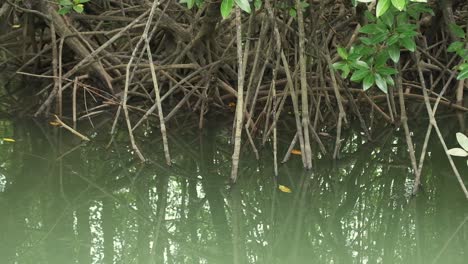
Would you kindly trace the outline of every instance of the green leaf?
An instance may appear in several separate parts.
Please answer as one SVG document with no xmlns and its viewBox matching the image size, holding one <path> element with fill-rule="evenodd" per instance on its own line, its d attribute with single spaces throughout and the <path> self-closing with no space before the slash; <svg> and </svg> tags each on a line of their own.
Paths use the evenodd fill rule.
<svg viewBox="0 0 468 264">
<path fill-rule="evenodd" d="M 401 39 L 402 38 L 409 37 L 413 37 L 418 35 L 417 28 L 414 27 L 414 25 L 406 24 L 402 24 L 404 25 L 400 25 L 396 30 L 399 34 Z"/>
<path fill-rule="evenodd" d="M 363 80 L 363 90 L 365 91 L 369 89 L 374 83 L 375 82 L 375 78 L 373 74 L 371 74 L 371 73 L 367 75 Z"/>
<path fill-rule="evenodd" d="M 371 39 L 366 37 L 363 37 L 359 38 L 361 42 L 365 44 L 371 46 L 369 45 L 373 45 L 373 43 Z"/>
<path fill-rule="evenodd" d="M 405 8 L 406 4 L 406 0 L 391 0 L 393 6 L 399 10 L 400 11 L 401 11 Z"/>
<path fill-rule="evenodd" d="M 251 13 L 251 10 L 250 5 L 248 1 L 249 0 L 235 0 L 235 3 L 243 10 L 248 13 Z"/>
<path fill-rule="evenodd" d="M 414 52 L 416 50 L 416 46 L 415 42 L 413 38 L 404 38 L 400 39 L 400 44 L 404 47 L 412 52 Z"/>
<path fill-rule="evenodd" d="M 399 35 L 395 34 L 391 35 L 387 40 L 387 45 L 390 45 L 388 46 L 395 44 L 399 41 L 400 37 Z"/>
<path fill-rule="evenodd" d="M 398 62 L 400 58 L 400 47 L 397 45 L 390 45 L 392 46 L 388 47 L 388 53 L 390 57 L 394 63 L 398 63 Z"/>
<path fill-rule="evenodd" d="M 390 6 L 391 0 L 379 0 L 376 9 L 376 16 L 379 17 L 386 13 Z"/>
<path fill-rule="evenodd" d="M 464 43 L 459 41 L 458 41 L 451 43 L 447 50 L 449 52 L 455 52 L 459 50 L 464 48 Z"/>
<path fill-rule="evenodd" d="M 58 14 L 63 15 L 64 15 L 70 12 L 70 8 L 66 7 L 64 7 L 58 10 Z"/>
<path fill-rule="evenodd" d="M 382 77 L 380 74 L 376 73 L 375 76 L 375 80 L 377 87 L 385 93 L 389 92 L 388 91 L 387 82 Z"/>
<path fill-rule="evenodd" d="M 187 1 L 187 5 L 188 9 L 194 8 L 193 7 L 195 3 L 195 0 L 185 0 Z"/>
<path fill-rule="evenodd" d="M 468 79 L 468 68 L 465 69 L 459 73 L 458 77 L 457 75 L 457 80 L 463 80 Z"/>
<path fill-rule="evenodd" d="M 351 81 L 355 82 L 359 82 L 367 76 L 371 72 L 367 69 L 361 69 L 356 71 L 355 71 L 351 77 Z"/>
<path fill-rule="evenodd" d="M 398 71 L 396 69 L 388 67 L 378 67 L 376 70 L 379 74 L 384 75 L 390 75 L 398 73 Z"/>
<path fill-rule="evenodd" d="M 395 86 L 395 83 L 392 77 L 390 76 L 386 76 L 384 77 L 388 85 L 393 86 L 391 87 Z"/>
<path fill-rule="evenodd" d="M 62 6 L 73 6 L 73 3 L 69 0 L 60 0 L 59 4 Z"/>
<path fill-rule="evenodd" d="M 458 26 L 457 24 L 451 23 L 449 26 L 449 27 L 453 34 L 460 38 L 464 39 L 465 37 L 465 33 L 462 27 Z"/>
<path fill-rule="evenodd" d="M 78 3 L 82 4 L 90 1 L 91 0 L 78 0 Z"/>
<path fill-rule="evenodd" d="M 351 70 L 349 65 L 347 64 L 344 66 L 343 67 L 342 71 L 343 71 L 341 76 L 344 78 L 347 78 L 350 73 Z"/>
<path fill-rule="evenodd" d="M 465 151 L 468 151 L 468 138 L 465 134 L 458 132 L 457 134 L 456 132 L 456 137 L 459 144 Z"/>
<path fill-rule="evenodd" d="M 366 19 L 371 23 L 371 22 L 375 22 L 376 21 L 376 17 L 370 12 L 367 9 L 364 14 L 365 14 Z"/>
<path fill-rule="evenodd" d="M 369 70 L 365 69 L 355 70 L 354 72 L 350 78 L 351 81 L 355 82 L 359 82 L 369 74 Z"/>
<path fill-rule="evenodd" d="M 464 149 L 458 148 L 453 148 L 449 150 L 448 149 L 447 153 L 452 156 L 465 157 L 467 157 L 468 155 L 468 154 Z"/>
<path fill-rule="evenodd" d="M 392 27 L 394 22 L 394 17 L 392 13 L 390 12 L 386 12 L 385 14 L 380 17 L 380 18 L 388 27 Z"/>
<path fill-rule="evenodd" d="M 297 13 L 296 9 L 292 8 L 290 8 L 289 11 L 289 15 L 292 17 L 296 18 L 297 17 Z"/>
<path fill-rule="evenodd" d="M 382 42 L 388 38 L 388 33 L 386 32 L 381 32 L 383 33 L 379 33 L 375 35 L 370 38 L 371 44 L 377 44 Z"/>
<path fill-rule="evenodd" d="M 230 14 L 232 10 L 234 2 L 234 0 L 223 0 L 221 4 L 221 14 L 224 20 L 225 19 L 230 16 Z"/>
<path fill-rule="evenodd" d="M 339 55 L 342 59 L 347 60 L 349 55 L 346 50 L 345 48 L 339 47 L 338 46 L 337 51 Z"/>
<path fill-rule="evenodd" d="M 370 34 L 374 34 L 383 32 L 382 28 L 379 25 L 375 24 L 368 24 L 364 26 L 358 31 L 361 33 Z"/>
<path fill-rule="evenodd" d="M 255 0 L 254 2 L 254 6 L 256 10 L 260 10 L 260 9 L 262 5 L 262 0 Z"/>
<path fill-rule="evenodd" d="M 78 13 L 82 13 L 84 10 L 84 8 L 82 4 L 78 4 L 78 5 L 73 6 L 73 10 L 74 10 Z"/>
<path fill-rule="evenodd" d="M 339 70 L 343 71 L 342 72 L 341 76 L 344 78 L 347 78 L 351 70 L 349 65 L 347 63 L 343 62 L 337 62 L 332 65 L 334 69 Z"/>
<path fill-rule="evenodd" d="M 468 69 L 468 63 L 464 63 L 460 65 L 459 64 L 458 69 L 461 71 L 463 71 Z"/>
<path fill-rule="evenodd" d="M 374 54 L 375 62 L 375 66 L 377 67 L 381 67 L 385 65 L 389 57 L 388 53 L 386 51 L 382 51 L 375 55 Z"/>
<path fill-rule="evenodd" d="M 355 67 L 357 69 L 370 69 L 369 65 L 366 62 L 359 60 L 357 61 L 353 63 L 352 62 L 353 67 Z"/>
</svg>

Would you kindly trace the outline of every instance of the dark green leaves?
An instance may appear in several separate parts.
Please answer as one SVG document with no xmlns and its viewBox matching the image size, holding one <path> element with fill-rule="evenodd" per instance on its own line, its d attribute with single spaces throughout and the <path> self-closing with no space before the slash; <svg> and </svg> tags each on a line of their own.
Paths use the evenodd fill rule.
<svg viewBox="0 0 468 264">
<path fill-rule="evenodd" d="M 451 43 L 447 50 L 449 52 L 456 52 L 460 50 L 460 49 L 464 49 L 464 44 L 465 43 L 458 41 Z"/>
<path fill-rule="evenodd" d="M 457 25 L 452 23 L 452 24 L 449 25 L 450 29 L 453 34 L 459 38 L 463 39 L 467 36 L 465 36 L 465 32 L 462 27 L 461 27 Z"/>
<path fill-rule="evenodd" d="M 411 37 L 407 37 L 400 39 L 400 44 L 407 49 L 412 52 L 414 52 L 416 49 L 416 44 L 413 38 Z"/>
<path fill-rule="evenodd" d="M 359 82 L 365 78 L 367 76 L 371 74 L 371 73 L 369 69 L 361 69 L 356 71 L 355 71 L 351 77 L 351 81 L 355 82 Z"/>
<path fill-rule="evenodd" d="M 397 45 L 393 45 L 389 47 L 388 48 L 388 53 L 391 59 L 394 63 L 398 63 L 398 62 L 400 58 L 400 47 Z"/>
</svg>

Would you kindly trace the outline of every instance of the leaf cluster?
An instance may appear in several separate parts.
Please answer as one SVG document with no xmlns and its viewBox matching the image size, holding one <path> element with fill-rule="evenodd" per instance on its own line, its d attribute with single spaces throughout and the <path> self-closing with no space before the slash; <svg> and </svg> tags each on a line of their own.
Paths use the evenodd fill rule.
<svg viewBox="0 0 468 264">
<path fill-rule="evenodd" d="M 394 81 L 392 75 L 396 74 L 397 70 L 391 66 L 391 62 L 398 63 L 400 59 L 401 50 L 405 49 L 412 52 L 416 51 L 416 43 L 414 38 L 418 35 L 418 27 L 410 21 L 413 19 L 419 19 L 422 13 L 426 12 L 433 13 L 426 5 L 419 3 L 409 3 L 407 0 L 401 1 L 380 0 L 378 3 L 375 17 L 370 11 L 365 14 L 369 23 L 361 28 L 359 32 L 364 36 L 359 38 L 360 43 L 354 46 L 348 51 L 343 48 L 338 48 L 338 53 L 342 60 L 334 64 L 334 68 L 342 72 L 342 77 L 346 78 L 351 74 L 350 80 L 354 82 L 362 83 L 362 87 L 365 91 L 375 85 L 386 94 L 389 86 L 394 86 Z M 387 3 L 383 9 L 378 7 L 383 3 Z M 371 2 L 366 0 L 356 0 L 360 2 Z"/>
<path fill-rule="evenodd" d="M 468 137 L 462 133 L 457 133 L 456 135 L 459 145 L 463 148 L 453 148 L 449 150 L 448 151 L 447 153 L 452 156 L 464 157 L 468 157 Z M 468 164 L 468 159 L 467 161 L 467 166 Z"/>
<path fill-rule="evenodd" d="M 60 8 L 58 12 L 59 14 L 64 15 L 74 11 L 78 13 L 83 13 L 84 9 L 84 3 L 91 1 L 89 0 L 60 0 L 59 3 Z"/>
<path fill-rule="evenodd" d="M 455 24 L 451 24 L 450 29 L 457 37 L 461 39 L 460 41 L 456 41 L 451 44 L 446 51 L 450 52 L 454 52 L 455 53 L 462 58 L 462 61 L 460 65 L 456 66 L 456 69 L 460 72 L 456 79 L 461 80 L 468 79 L 468 50 L 466 47 L 465 49 L 467 40 L 468 42 L 468 37 L 463 28 Z"/>
</svg>

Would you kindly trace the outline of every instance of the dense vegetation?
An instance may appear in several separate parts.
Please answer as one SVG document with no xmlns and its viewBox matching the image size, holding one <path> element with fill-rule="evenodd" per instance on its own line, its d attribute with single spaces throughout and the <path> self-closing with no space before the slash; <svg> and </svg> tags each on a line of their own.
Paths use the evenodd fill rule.
<svg viewBox="0 0 468 264">
<path fill-rule="evenodd" d="M 171 164 L 166 124 L 176 115 L 186 110 L 199 115 L 199 128 L 204 127 L 206 113 L 220 111 L 233 112 L 234 120 L 231 180 L 236 182 L 241 145 L 247 143 L 258 158 L 258 147 L 271 141 L 274 157 L 274 173 L 277 174 L 277 128 L 291 111 L 297 133 L 291 140 L 290 149 L 299 144 L 303 165 L 307 170 L 313 167 L 312 159 L 318 155 L 329 155 L 339 159 L 342 129 L 355 119 L 370 142 L 375 135 L 374 123 L 381 122 L 403 127 L 415 177 L 414 194 L 418 189 L 422 169 L 431 132 L 435 131 L 466 196 L 468 192 L 448 151 L 435 117 L 438 107 L 459 112 L 461 130 L 465 130 L 463 113 L 468 110 L 464 104 L 464 91 L 467 87 L 468 69 L 467 33 L 468 5 L 462 0 L 413 1 L 401 0 L 320 1 L 226 0 L 147 1 L 127 0 L 63 0 L 55 2 L 43 0 L 0 0 L 0 31 L 1 65 L 31 80 L 42 80 L 35 90 L 14 89 L 10 84 L 2 99 L 21 102 L 26 96 L 34 94 L 34 116 L 55 114 L 62 125 L 79 136 L 77 121 L 113 112 L 113 134 L 121 121 L 127 127 L 130 140 L 136 156 L 145 161 L 134 135 L 142 123 L 155 118 L 161 130 L 166 164 Z M 430 119 L 423 145 L 416 148 L 412 141 L 411 119 Z M 334 149 L 327 149 L 321 141 L 329 132 L 335 135 Z M 72 125 L 67 126 L 60 120 L 70 116 Z"/>
</svg>

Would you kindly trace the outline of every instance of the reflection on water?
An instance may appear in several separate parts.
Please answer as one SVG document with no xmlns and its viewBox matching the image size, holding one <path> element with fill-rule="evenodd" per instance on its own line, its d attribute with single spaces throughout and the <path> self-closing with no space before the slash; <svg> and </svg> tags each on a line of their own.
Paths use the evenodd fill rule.
<svg viewBox="0 0 468 264">
<path fill-rule="evenodd" d="M 117 134 L 110 146 L 106 132 L 94 133 L 92 143 L 82 144 L 66 132 L 46 125 L 0 121 L 0 137 L 8 136 L 16 139 L 15 143 L 4 142 L 0 147 L 0 263 L 260 263 L 465 263 L 468 258 L 468 215 L 467 204 L 438 144 L 432 143 L 424 172 L 424 190 L 416 199 L 407 197 L 412 184 L 407 151 L 402 137 L 390 128 L 374 132 L 375 143 L 364 142 L 359 133 L 348 132 L 344 137 L 344 148 L 340 161 L 335 163 L 325 158 L 315 160 L 313 171 L 304 172 L 298 155 L 282 166 L 277 181 L 273 178 L 271 155 L 267 145 L 259 163 L 250 154 L 249 146 L 244 146 L 239 185 L 230 188 L 225 183 L 230 171 L 231 148 L 228 131 L 212 126 L 201 133 L 183 125 L 171 138 L 171 150 L 175 165 L 168 169 L 164 164 L 161 142 L 156 132 L 145 131 L 139 139 L 144 153 L 151 161 L 148 165 L 136 162 L 126 142 L 126 133 Z M 292 193 L 282 193 L 277 188 L 278 183 L 292 188 Z M 460 161 L 461 175 L 467 175 L 466 165 Z M 109 131 L 102 128 L 96 131 Z"/>
</svg>

